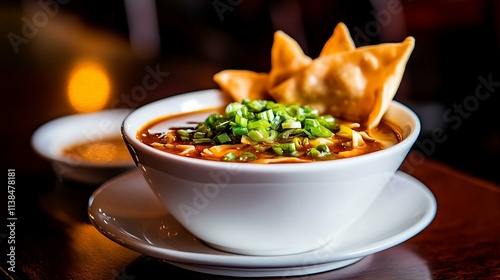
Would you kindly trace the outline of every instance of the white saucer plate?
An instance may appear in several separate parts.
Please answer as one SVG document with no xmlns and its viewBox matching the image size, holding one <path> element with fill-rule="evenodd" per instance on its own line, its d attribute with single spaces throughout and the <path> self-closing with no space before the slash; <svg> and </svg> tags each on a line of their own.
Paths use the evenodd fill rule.
<svg viewBox="0 0 500 280">
<path fill-rule="evenodd" d="M 245 277 L 279 277 L 305 275 L 337 269 L 354 263 L 365 257 L 397 245 L 413 237 L 429 225 L 437 212 L 437 203 L 431 191 L 419 181 L 407 174 L 398 171 L 364 216 L 342 234 L 331 240 L 317 240 L 326 244 L 319 249 L 301 254 L 270 256 L 260 256 L 238 255 L 217 250 L 205 244 L 182 227 L 162 206 L 149 188 L 139 171 L 135 170 L 123 174 L 108 181 L 96 190 L 89 200 L 88 214 L 95 227 L 104 235 L 116 243 L 143 254 L 160 259 L 179 267 L 199 272 L 219 275 Z"/>
<path fill-rule="evenodd" d="M 121 138 L 120 130 L 123 120 L 131 111 L 131 109 L 109 109 L 95 112 L 74 114 L 61 117 L 50 121 L 37 128 L 33 134 L 31 140 L 32 147 L 39 156 L 50 162 L 55 172 L 58 177 L 85 184 L 96 185 L 101 184 L 123 172 L 137 168 L 131 156 L 129 160 L 124 161 L 108 162 L 95 162 L 87 161 L 65 156 L 63 150 L 66 148 L 79 143 L 88 143 L 97 142 L 106 138 Z"/>
</svg>

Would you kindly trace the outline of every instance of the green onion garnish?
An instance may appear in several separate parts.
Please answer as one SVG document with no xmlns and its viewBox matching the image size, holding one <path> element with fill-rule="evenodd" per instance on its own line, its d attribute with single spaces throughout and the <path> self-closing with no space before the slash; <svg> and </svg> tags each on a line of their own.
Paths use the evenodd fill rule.
<svg viewBox="0 0 500 280">
<path fill-rule="evenodd" d="M 235 135 L 239 136 L 243 135 L 247 135 L 248 133 L 248 129 L 245 127 L 237 126 L 233 126 L 232 129 L 232 133 Z"/>
<path fill-rule="evenodd" d="M 229 153 L 225 155 L 225 157 L 224 155 L 222 159 L 225 161 L 233 161 L 237 159 L 237 158 L 233 153 Z"/>
<path fill-rule="evenodd" d="M 331 137 L 333 134 L 330 130 L 323 126 L 318 126 L 316 127 L 311 127 L 310 132 L 314 135 L 318 137 Z"/>
<path fill-rule="evenodd" d="M 223 133 L 223 134 L 218 135 L 217 138 L 218 141 L 216 142 L 223 144 L 227 143 L 231 143 L 232 141 L 232 140 L 227 133 Z"/>
<path fill-rule="evenodd" d="M 327 145 L 322 144 L 304 151 L 309 145 L 309 139 L 322 138 L 331 138 L 336 135 L 346 138 L 352 137 L 352 128 L 337 125 L 334 117 L 327 115 L 320 116 L 317 110 L 307 106 L 292 105 L 288 106 L 273 101 L 261 100 L 252 100 L 245 98 L 241 103 L 231 102 L 225 108 L 225 115 L 214 113 L 207 117 L 204 122 L 198 123 L 196 127 L 176 129 L 179 141 L 198 144 L 210 144 L 214 145 L 229 144 L 239 144 L 252 145 L 256 153 L 270 153 L 280 156 L 297 156 L 301 154 L 306 154 L 314 158 L 320 159 L 331 154 Z M 239 154 L 227 153 L 222 160 L 231 161 L 252 161 L 258 158 L 255 154 L 246 151 Z"/>
<path fill-rule="evenodd" d="M 293 120 L 289 119 L 291 120 L 287 120 L 281 124 L 283 129 L 300 128 L 302 127 L 301 123 L 302 122 Z"/>
<path fill-rule="evenodd" d="M 243 152 L 239 157 L 238 159 L 241 161 L 253 161 L 253 160 L 257 159 L 257 156 L 254 154 L 250 152 Z"/>
</svg>

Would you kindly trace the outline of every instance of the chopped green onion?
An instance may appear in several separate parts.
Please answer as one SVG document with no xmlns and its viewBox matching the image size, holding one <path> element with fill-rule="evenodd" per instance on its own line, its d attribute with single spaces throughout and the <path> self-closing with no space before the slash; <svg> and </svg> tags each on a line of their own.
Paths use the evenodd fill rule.
<svg viewBox="0 0 500 280">
<path fill-rule="evenodd" d="M 250 152 L 244 152 L 242 153 L 241 153 L 238 159 L 241 161 L 252 161 L 257 159 L 257 156 L 254 154 Z"/>
<path fill-rule="evenodd" d="M 285 155 L 291 156 L 295 156 L 297 155 L 297 151 L 295 146 L 294 143 L 282 143 L 284 144 L 280 144 L 280 147 L 283 151 Z"/>
<path fill-rule="evenodd" d="M 197 131 L 206 133 L 209 129 L 206 123 L 200 123 L 197 127 Z"/>
<path fill-rule="evenodd" d="M 292 142 L 295 146 L 296 148 L 301 147 L 303 146 L 302 141 L 302 139 L 298 137 L 294 137 L 292 140 Z"/>
<path fill-rule="evenodd" d="M 244 105 L 237 102 L 231 102 L 233 103 L 229 103 L 226 107 L 225 112 L 228 117 L 231 117 L 235 115 L 240 109 L 244 107 Z"/>
<path fill-rule="evenodd" d="M 320 150 L 319 152 L 316 148 L 312 148 L 308 150 L 307 155 L 311 156 L 313 159 L 317 159 L 321 157 L 322 157 Z"/>
<path fill-rule="evenodd" d="M 262 142 L 266 141 L 269 136 L 268 132 L 264 129 L 253 129 L 255 130 L 251 130 L 248 132 L 248 136 L 254 141 L 258 142 Z"/>
<path fill-rule="evenodd" d="M 230 121 L 225 118 L 220 118 L 213 124 L 216 130 L 218 131 L 222 131 L 227 127 L 228 127 Z"/>
<path fill-rule="evenodd" d="M 266 109 L 271 109 L 277 106 L 279 104 L 277 103 L 276 103 L 273 101 L 268 100 L 266 103 Z"/>
<path fill-rule="evenodd" d="M 304 121 L 304 127 L 305 129 L 309 129 L 313 127 L 317 127 L 320 126 L 320 122 L 317 119 L 307 118 Z"/>
<path fill-rule="evenodd" d="M 218 142 L 222 144 L 229 143 L 233 142 L 232 141 L 232 140 L 227 133 L 224 133 L 217 136 L 217 138 Z"/>
<path fill-rule="evenodd" d="M 280 145 L 273 145 L 272 148 L 275 154 L 280 156 L 284 154 L 284 152 L 282 148 L 281 149 Z"/>
<path fill-rule="evenodd" d="M 248 107 L 244 106 L 240 108 L 236 113 L 236 115 L 239 115 L 243 117 L 247 117 L 249 112 L 248 111 Z"/>
<path fill-rule="evenodd" d="M 206 137 L 206 133 L 200 132 L 196 132 L 193 134 L 193 138 L 197 139 L 201 138 L 205 138 Z"/>
<path fill-rule="evenodd" d="M 276 140 L 276 139 L 278 136 L 279 135 L 277 131 L 275 130 L 269 130 L 268 132 L 269 136 L 268 137 L 268 141 L 272 141 Z"/>
<path fill-rule="evenodd" d="M 225 161 L 234 161 L 238 158 L 232 153 L 227 153 L 229 154 L 224 155 L 222 159 Z"/>
<path fill-rule="evenodd" d="M 247 103 L 246 102 L 246 106 L 250 109 L 249 110 L 254 112 L 258 112 L 262 111 L 265 107 L 266 106 L 265 101 L 261 100 L 253 100 Z"/>
<path fill-rule="evenodd" d="M 244 117 L 239 115 L 235 115 L 235 121 L 234 121 L 237 125 L 242 127 L 246 127 L 248 123 L 248 119 Z"/>
<path fill-rule="evenodd" d="M 289 115 L 295 117 L 296 117 L 300 116 L 299 107 L 298 105 L 291 105 L 286 108 Z"/>
<path fill-rule="evenodd" d="M 273 112 L 272 109 L 268 109 L 270 110 L 265 111 L 267 121 L 268 120 L 269 121 L 274 119 L 274 117 L 275 117 Z"/>
<path fill-rule="evenodd" d="M 319 117 L 319 113 L 317 109 L 308 108 L 308 110 L 306 114 L 306 118 L 317 118 Z"/>
<path fill-rule="evenodd" d="M 326 144 L 323 143 L 318 145 L 317 144 L 316 149 L 322 152 L 329 153 L 330 153 L 330 149 L 329 148 Z"/>
<path fill-rule="evenodd" d="M 288 120 L 287 120 L 281 124 L 283 129 L 300 128 L 302 127 L 300 121 Z"/>
<path fill-rule="evenodd" d="M 325 115 L 321 116 L 317 119 L 321 125 L 331 130 L 335 128 L 336 128 L 336 122 L 334 117 L 330 115 Z"/>
<path fill-rule="evenodd" d="M 320 137 L 331 137 L 333 134 L 330 130 L 322 126 L 318 126 L 316 127 L 312 127 L 310 128 L 310 132 L 314 135 Z"/>
<path fill-rule="evenodd" d="M 281 115 L 286 116 L 286 120 L 287 119 L 292 117 L 288 114 L 287 109 L 284 105 L 280 104 L 276 104 L 276 106 L 272 108 L 273 111 L 275 115 Z"/>
<path fill-rule="evenodd" d="M 272 119 L 270 124 L 272 129 L 274 130 L 278 130 L 281 126 L 281 125 L 286 119 L 286 117 L 284 115 L 280 114 L 281 115 L 277 115 Z"/>
<path fill-rule="evenodd" d="M 247 126 L 249 130 L 260 128 L 264 128 L 265 129 L 271 126 L 269 122 L 267 120 L 263 119 L 258 119 L 260 120 L 250 121 Z"/>
<path fill-rule="evenodd" d="M 205 123 L 210 127 L 214 126 L 212 125 L 219 119 L 224 117 L 221 114 L 215 113 L 213 114 L 212 114 L 206 119 Z"/>
<path fill-rule="evenodd" d="M 234 126 L 232 128 L 232 133 L 235 135 L 241 136 L 242 135 L 247 135 L 248 133 L 248 129 L 246 127 Z"/>
<path fill-rule="evenodd" d="M 316 159 L 320 159 L 325 157 L 331 155 L 331 152 L 329 148 L 326 144 L 319 144 L 314 148 L 308 149 L 310 150 L 306 153 L 309 155 L 313 158 Z"/>
<path fill-rule="evenodd" d="M 316 138 L 315 135 L 314 135 L 310 132 L 307 130 L 303 130 L 303 132 L 307 137 L 312 139 Z"/>
<path fill-rule="evenodd" d="M 279 134 L 279 138 L 282 139 L 287 139 L 293 137 L 295 135 L 301 134 L 306 132 L 306 130 L 298 128 L 296 129 L 288 129 Z"/>
<path fill-rule="evenodd" d="M 178 129 L 177 132 L 179 135 L 184 136 L 188 136 L 189 134 L 189 132 L 187 130 L 183 129 Z"/>
</svg>

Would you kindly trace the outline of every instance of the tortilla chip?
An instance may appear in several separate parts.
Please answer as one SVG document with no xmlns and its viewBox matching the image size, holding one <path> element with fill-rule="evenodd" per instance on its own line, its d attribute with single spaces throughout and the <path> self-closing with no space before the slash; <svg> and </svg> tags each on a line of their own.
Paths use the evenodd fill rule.
<svg viewBox="0 0 500 280">
<path fill-rule="evenodd" d="M 341 52 L 346 51 L 351 51 L 356 48 L 351 36 L 347 27 L 344 23 L 338 23 L 333 32 L 332 36 L 328 40 L 323 47 L 322 51 L 320 52 L 319 57 L 321 57 Z"/>
<path fill-rule="evenodd" d="M 415 41 L 413 37 L 408 37 L 401 43 L 389 43 L 356 48 L 347 28 L 342 22 L 335 27 L 333 34 L 325 44 L 318 58 L 313 60 L 304 53 L 298 43 L 282 31 L 276 31 L 271 52 L 271 69 L 269 73 L 260 73 L 244 70 L 225 70 L 214 75 L 215 82 L 236 101 L 241 102 L 243 98 L 256 99 L 273 99 L 278 102 L 288 104 L 308 105 L 318 109 L 320 114 L 330 114 L 338 118 L 353 122 L 357 122 L 367 129 L 377 126 L 396 93 L 402 78 L 409 57 L 414 47 Z"/>
<path fill-rule="evenodd" d="M 222 90 L 230 95 L 234 101 L 241 102 L 245 97 L 253 100 L 258 99 L 269 99 L 270 97 L 267 90 L 268 77 L 268 73 L 261 73 L 245 70 L 223 70 L 214 75 L 213 80 L 219 85 Z"/>
<path fill-rule="evenodd" d="M 354 122 L 358 122 L 367 129 L 377 126 L 396 93 L 402 78 L 406 65 L 415 43 L 414 37 L 409 36 L 401 43 L 390 43 L 361 47 L 349 52 L 341 52 L 317 58 L 306 68 L 276 87 L 269 90 L 269 94 L 278 102 L 288 104 L 309 105 L 318 110 L 320 114 L 330 114 L 338 118 Z"/>
<path fill-rule="evenodd" d="M 276 31 L 274 35 L 274 39 L 271 51 L 271 69 L 269 73 L 269 78 L 268 87 L 271 88 L 279 84 L 301 70 L 308 66 L 312 62 L 311 58 L 304 54 L 303 50 L 297 42 L 282 31 Z"/>
<path fill-rule="evenodd" d="M 298 43 L 284 32 L 279 30 L 275 32 L 271 53 L 271 70 L 265 78 L 266 73 L 260 73 L 244 70 L 224 70 L 214 75 L 214 81 L 220 86 L 222 90 L 230 94 L 234 100 L 239 102 L 244 98 L 250 98 L 254 97 L 255 99 L 269 97 L 268 90 L 278 85 L 310 65 L 313 60 L 305 54 Z M 321 56 L 329 55 L 338 52 L 347 51 L 355 49 L 354 44 L 347 28 L 344 23 L 339 23 L 336 27 L 331 37 L 327 42 L 320 55 Z M 259 85 L 260 82 L 265 84 Z"/>
</svg>

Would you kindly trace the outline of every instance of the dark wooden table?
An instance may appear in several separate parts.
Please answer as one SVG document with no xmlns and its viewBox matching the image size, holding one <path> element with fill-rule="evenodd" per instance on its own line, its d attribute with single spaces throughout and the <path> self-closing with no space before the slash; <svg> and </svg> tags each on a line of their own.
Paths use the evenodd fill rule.
<svg viewBox="0 0 500 280">
<path fill-rule="evenodd" d="M 343 279 L 347 278 L 364 279 L 500 279 L 500 187 L 477 178 L 466 175 L 433 160 L 421 158 L 419 152 L 412 152 L 401 169 L 423 182 L 435 195 L 438 205 L 436 217 L 429 226 L 412 238 L 396 246 L 369 256 L 348 267 L 323 273 L 300 277 L 296 279 Z M 125 248 L 106 238 L 90 223 L 86 213 L 88 198 L 97 186 L 91 186 L 62 182 L 51 176 L 40 177 L 39 180 L 18 172 L 16 195 L 16 227 L 10 235 L 15 237 L 15 265 L 6 262 L 9 249 L 7 234 L 3 233 L 0 245 L 2 249 L 1 268 L 7 279 L 121 279 L 188 279 L 230 279 L 230 277 L 215 276 L 184 270 Z M 9 271 L 10 266 L 15 268 L 15 274 Z"/>
</svg>

